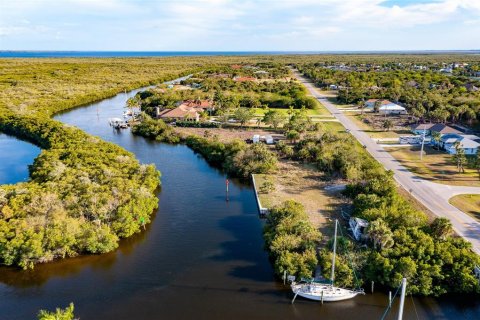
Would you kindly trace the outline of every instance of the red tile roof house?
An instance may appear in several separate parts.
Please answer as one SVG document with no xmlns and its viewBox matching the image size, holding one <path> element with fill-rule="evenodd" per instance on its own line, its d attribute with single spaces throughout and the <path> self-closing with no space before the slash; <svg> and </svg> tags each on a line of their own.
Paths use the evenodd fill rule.
<svg viewBox="0 0 480 320">
<path fill-rule="evenodd" d="M 200 114 L 205 111 L 209 109 L 214 109 L 212 103 L 208 100 L 186 100 L 178 103 L 176 108 L 173 109 L 157 110 L 157 118 L 173 120 L 180 120 L 193 121 L 198 122 L 200 119 Z"/>
<path fill-rule="evenodd" d="M 248 76 L 244 76 L 242 77 L 234 77 L 233 80 L 237 82 L 242 82 L 255 81 L 256 79 L 256 78 Z"/>
</svg>

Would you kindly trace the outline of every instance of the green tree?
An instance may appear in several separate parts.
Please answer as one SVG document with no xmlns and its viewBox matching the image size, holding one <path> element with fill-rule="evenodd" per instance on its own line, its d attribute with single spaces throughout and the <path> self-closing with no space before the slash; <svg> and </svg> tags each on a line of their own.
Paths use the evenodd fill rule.
<svg viewBox="0 0 480 320">
<path fill-rule="evenodd" d="M 382 125 L 383 127 L 386 131 L 390 131 L 390 130 L 393 126 L 393 122 L 389 119 L 385 119 L 387 120 L 384 120 Z"/>
<path fill-rule="evenodd" d="M 376 250 L 377 246 L 380 251 L 386 248 L 391 248 L 394 244 L 393 236 L 392 232 L 388 226 L 386 222 L 381 219 L 374 220 L 376 221 L 371 221 L 366 231 L 367 235 L 372 241 Z"/>
<path fill-rule="evenodd" d="M 270 125 L 275 129 L 277 129 L 286 119 L 286 118 L 282 113 L 277 110 L 268 110 L 265 114 L 262 121 L 268 125 Z"/>
<path fill-rule="evenodd" d="M 239 121 L 242 127 L 248 122 L 255 117 L 255 113 L 253 109 L 243 108 L 237 108 L 234 113 L 234 118 Z"/>
<path fill-rule="evenodd" d="M 300 133 L 298 131 L 294 130 L 288 130 L 286 134 L 287 139 L 288 139 L 294 143 L 300 138 Z"/>
<path fill-rule="evenodd" d="M 364 101 L 363 99 L 359 102 L 358 107 L 361 111 L 361 114 L 362 116 L 367 105 L 366 104 L 365 99 Z"/>
<path fill-rule="evenodd" d="M 454 143 L 455 153 L 453 156 L 455 163 L 456 161 L 458 172 L 464 173 L 465 171 L 464 167 L 467 161 L 465 154 L 465 150 L 461 147 L 461 142 L 459 141 L 457 141 Z"/>
<path fill-rule="evenodd" d="M 444 240 L 448 237 L 453 234 L 453 229 L 452 224 L 450 220 L 446 218 L 441 217 L 435 219 L 430 226 L 432 234 L 437 238 Z"/>
<path fill-rule="evenodd" d="M 434 147 L 438 149 L 440 140 L 441 139 L 441 135 L 440 132 L 434 131 L 432 131 L 431 134 L 431 138 L 433 143 L 434 141 Z"/>
<path fill-rule="evenodd" d="M 70 302 L 70 305 L 64 309 L 57 308 L 55 312 L 51 312 L 44 310 L 40 310 L 37 316 L 37 320 L 74 320 L 74 304 Z"/>
</svg>

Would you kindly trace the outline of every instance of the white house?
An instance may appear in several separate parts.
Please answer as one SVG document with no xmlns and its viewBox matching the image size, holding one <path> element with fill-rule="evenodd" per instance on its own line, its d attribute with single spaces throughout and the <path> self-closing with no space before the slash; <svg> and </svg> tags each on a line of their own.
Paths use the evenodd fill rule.
<svg viewBox="0 0 480 320">
<path fill-rule="evenodd" d="M 466 155 L 472 155 L 476 154 L 479 147 L 480 147 L 480 143 L 477 142 L 473 140 L 467 138 L 463 138 L 465 139 L 460 140 L 460 148 L 464 149 Z M 456 150 L 454 145 L 453 145 L 445 149 L 450 154 L 455 154 Z"/>
<path fill-rule="evenodd" d="M 405 108 L 388 100 L 372 99 L 368 99 L 365 103 L 367 109 L 369 109 L 374 110 L 376 101 L 380 101 L 380 104 L 378 112 L 381 114 L 392 115 L 397 114 L 395 115 L 405 114 L 407 113 Z"/>
<path fill-rule="evenodd" d="M 476 136 L 472 135 L 462 135 L 453 133 L 449 133 L 441 136 L 439 143 L 432 142 L 432 144 L 437 144 L 441 148 L 445 150 L 450 154 L 456 154 L 455 143 L 460 141 L 460 148 L 464 149 L 466 155 L 472 155 L 476 154 L 479 147 L 480 147 L 480 143 L 477 142 L 480 138 Z"/>
<path fill-rule="evenodd" d="M 393 103 L 391 104 L 382 106 L 379 108 L 379 112 L 380 114 L 393 115 L 398 115 L 407 114 L 407 112 L 405 108 L 399 105 Z"/>
</svg>

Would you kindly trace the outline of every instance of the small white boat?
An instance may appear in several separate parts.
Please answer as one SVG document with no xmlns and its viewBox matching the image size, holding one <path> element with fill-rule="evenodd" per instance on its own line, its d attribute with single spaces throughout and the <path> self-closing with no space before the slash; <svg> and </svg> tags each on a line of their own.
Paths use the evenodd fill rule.
<svg viewBox="0 0 480 320">
<path fill-rule="evenodd" d="M 336 246 L 337 230 L 338 220 L 335 220 L 335 230 L 333 254 L 332 260 L 331 283 L 326 284 L 317 282 L 301 282 L 297 283 L 293 281 L 291 285 L 292 290 L 295 295 L 292 304 L 297 295 L 307 299 L 318 301 L 327 302 L 340 301 L 353 298 L 359 294 L 365 294 L 363 289 L 356 289 L 354 290 L 337 287 L 334 286 L 335 265 L 336 251 Z"/>
</svg>

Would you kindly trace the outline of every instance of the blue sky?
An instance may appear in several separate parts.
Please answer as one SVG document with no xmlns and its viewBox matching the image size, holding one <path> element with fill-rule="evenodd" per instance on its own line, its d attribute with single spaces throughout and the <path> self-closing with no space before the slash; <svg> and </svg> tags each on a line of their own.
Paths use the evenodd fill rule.
<svg viewBox="0 0 480 320">
<path fill-rule="evenodd" d="M 162 51 L 324 51 L 340 50 L 453 50 L 480 49 L 480 0 L 271 0 L 85 0 L 0 0 L 0 50 L 107 50 Z"/>
</svg>

